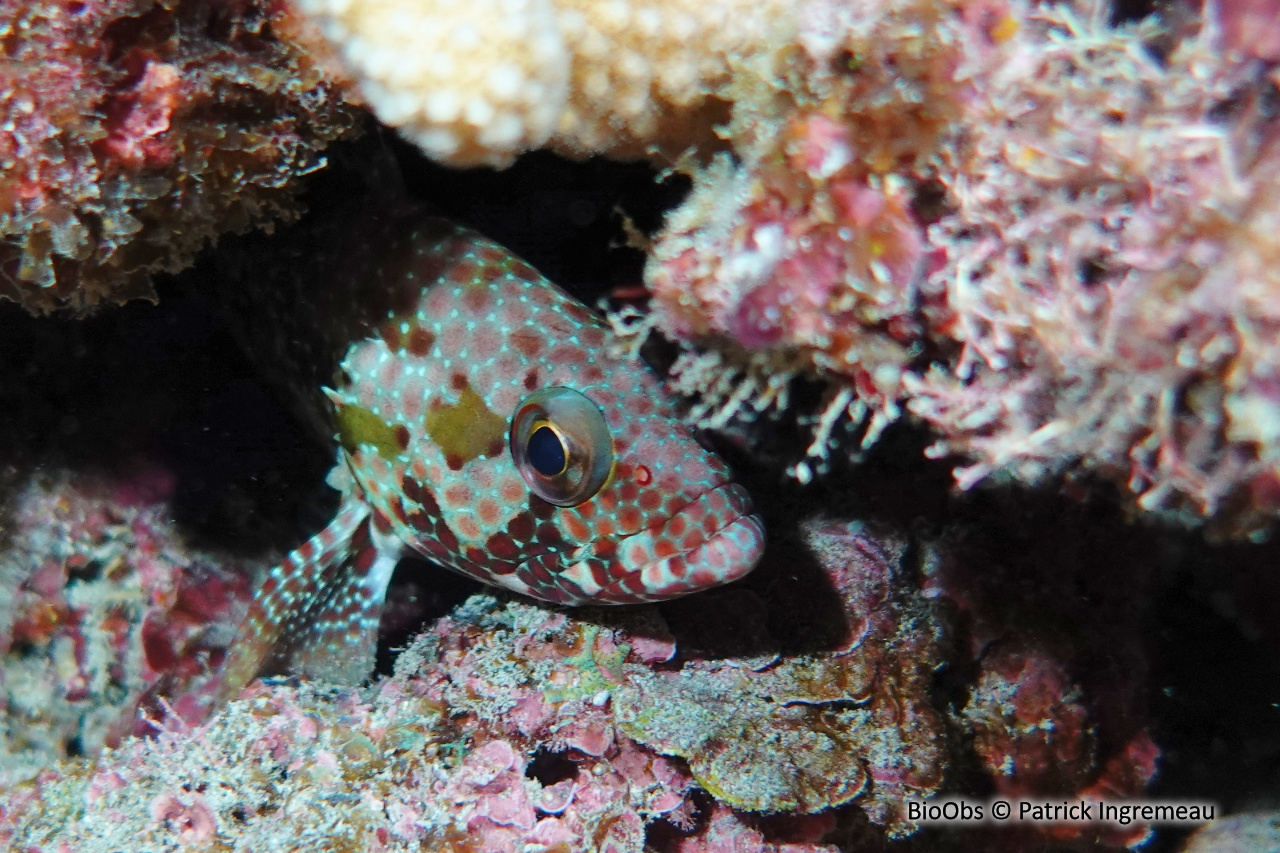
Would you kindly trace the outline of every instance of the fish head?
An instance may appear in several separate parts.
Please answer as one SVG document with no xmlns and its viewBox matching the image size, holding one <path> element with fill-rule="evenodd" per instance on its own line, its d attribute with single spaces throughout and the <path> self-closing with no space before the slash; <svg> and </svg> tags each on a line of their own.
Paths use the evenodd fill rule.
<svg viewBox="0 0 1280 853">
<path fill-rule="evenodd" d="M 380 334 L 353 345 L 343 363 L 343 381 L 330 392 L 349 469 L 382 528 L 422 555 L 479 580 L 549 602 L 569 604 L 646 602 L 671 598 L 738 579 L 753 569 L 764 547 L 764 531 L 745 489 L 733 481 L 726 463 L 701 445 L 677 415 L 662 385 L 643 363 L 618 353 L 613 332 L 601 319 L 505 250 L 469 232 L 456 229 L 406 235 L 385 267 L 395 276 L 411 275 L 425 285 L 417 305 L 390 318 Z"/>
</svg>

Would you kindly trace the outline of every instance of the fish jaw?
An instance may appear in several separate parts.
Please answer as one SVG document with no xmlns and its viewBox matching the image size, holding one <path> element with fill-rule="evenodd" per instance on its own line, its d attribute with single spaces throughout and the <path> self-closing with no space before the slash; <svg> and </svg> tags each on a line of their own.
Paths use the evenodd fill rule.
<svg viewBox="0 0 1280 853">
<path fill-rule="evenodd" d="M 600 598 L 644 599 L 650 601 L 665 600 L 738 580 L 753 570 L 763 553 L 765 545 L 764 527 L 760 518 L 753 514 L 750 499 L 743 487 L 735 483 L 729 483 L 701 496 L 681 514 L 692 518 L 685 525 L 698 529 L 698 518 L 704 519 L 703 524 L 714 524 L 721 519 L 729 519 L 685 551 L 636 567 L 601 591 Z M 629 549 L 624 548 L 622 564 L 626 566 Z"/>
<path fill-rule="evenodd" d="M 736 483 L 726 483 L 699 496 L 678 514 L 657 527 L 622 541 L 611 564 L 606 568 L 607 582 L 600 585 L 582 562 L 560 572 L 581 589 L 585 597 L 566 603 L 598 603 L 621 604 L 663 601 L 736 581 L 752 571 L 763 554 L 766 540 L 763 523 L 754 513 L 748 493 Z"/>
<path fill-rule="evenodd" d="M 626 605 L 662 601 L 730 583 L 749 574 L 764 553 L 764 525 L 754 513 L 749 495 L 738 483 L 724 483 L 698 496 L 676 514 L 650 529 L 621 539 L 609 557 L 588 557 L 566 566 L 556 566 L 538 557 L 527 559 L 514 574 L 506 576 L 504 587 L 561 605 Z"/>
</svg>

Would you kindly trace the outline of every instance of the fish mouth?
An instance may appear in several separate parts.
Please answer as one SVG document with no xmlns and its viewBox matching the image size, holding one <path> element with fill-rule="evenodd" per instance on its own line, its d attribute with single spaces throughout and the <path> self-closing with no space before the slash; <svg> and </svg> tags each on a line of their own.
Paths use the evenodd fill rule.
<svg viewBox="0 0 1280 853">
<path fill-rule="evenodd" d="M 591 595 L 592 601 L 626 603 L 666 600 L 741 579 L 755 567 L 763 553 L 765 542 L 763 522 L 755 515 L 749 493 L 738 483 L 725 483 L 700 495 L 660 526 L 629 537 L 618 544 L 616 578 Z"/>
</svg>

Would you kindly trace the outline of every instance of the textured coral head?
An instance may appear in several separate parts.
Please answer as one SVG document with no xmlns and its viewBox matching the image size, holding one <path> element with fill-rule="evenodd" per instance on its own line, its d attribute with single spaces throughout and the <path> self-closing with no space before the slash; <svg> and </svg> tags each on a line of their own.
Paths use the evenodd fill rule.
<svg viewBox="0 0 1280 853">
<path fill-rule="evenodd" d="M 394 238 L 380 260 L 379 285 L 420 294 L 400 303 L 376 336 L 352 346 L 342 366 L 345 379 L 332 394 L 350 468 L 380 527 L 430 558 L 479 580 L 557 603 L 629 603 L 669 598 L 736 579 L 754 568 L 764 545 L 763 529 L 743 488 L 731 482 L 724 462 L 700 446 L 672 410 L 660 385 L 642 364 L 609 354 L 611 331 L 595 315 L 499 247 L 467 231 L 420 222 Z"/>
</svg>

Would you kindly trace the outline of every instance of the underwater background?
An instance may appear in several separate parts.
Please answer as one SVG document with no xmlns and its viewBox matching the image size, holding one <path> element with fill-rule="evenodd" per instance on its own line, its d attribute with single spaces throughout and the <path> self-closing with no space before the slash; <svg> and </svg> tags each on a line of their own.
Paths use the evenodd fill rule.
<svg viewBox="0 0 1280 853">
<path fill-rule="evenodd" d="M 1280 554 L 1271 536 L 1280 506 L 1280 9 L 1272 0 L 1183 1 L 869 0 L 484 0 L 463 8 L 435 0 L 80 0 L 0 3 L 0 847 L 15 850 L 895 851 L 1280 851 Z M 378 268 L 379 216 L 406 205 L 459 222 L 501 245 L 605 318 L 603 343 L 628 371 L 654 368 L 679 413 L 750 495 L 768 542 L 750 575 L 666 602 L 571 608 L 500 590 L 408 555 L 389 579 L 371 680 L 335 685 L 277 656 L 247 687 L 226 673 L 273 568 L 339 513 L 334 444 L 316 436 L 309 407 L 332 364 L 300 374 L 263 341 L 299 341 L 298 325 L 367 311 L 324 282 L 325 270 Z M 910 803 L 1211 803 L 1210 821 L 921 820 Z M 284 643 L 305 641 L 318 613 L 310 604 L 273 619 Z M 289 268 L 316 288 L 282 313 L 276 268 Z"/>
</svg>

